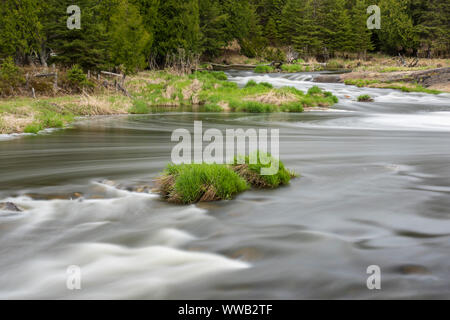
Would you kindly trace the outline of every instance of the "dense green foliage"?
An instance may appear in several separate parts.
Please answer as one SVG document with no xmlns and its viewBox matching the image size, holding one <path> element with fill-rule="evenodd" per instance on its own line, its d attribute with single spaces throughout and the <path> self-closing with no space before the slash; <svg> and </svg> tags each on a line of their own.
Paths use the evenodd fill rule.
<svg viewBox="0 0 450 320">
<path fill-rule="evenodd" d="M 234 39 L 238 41 L 242 53 L 251 58 L 256 56 L 272 60 L 285 60 L 285 52 L 274 48 L 291 46 L 303 57 L 314 56 L 326 59 L 341 54 L 356 53 L 363 56 L 367 51 L 376 50 L 391 54 L 401 53 L 426 57 L 448 56 L 450 49 L 450 2 L 446 0 L 379 0 L 374 2 L 381 7 L 382 21 L 381 30 L 367 30 L 366 23 L 368 16 L 367 7 L 373 3 L 367 0 L 139 0 L 79 0 L 76 4 L 81 8 L 81 29 L 67 29 L 67 20 L 73 13 L 67 13 L 67 8 L 74 3 L 70 0 L 50 0 L 44 1 L 22 0 L 1 0 L 0 13 L 0 58 L 12 57 L 17 64 L 39 63 L 43 65 L 56 63 L 67 66 L 78 64 L 84 69 L 114 69 L 131 73 L 146 67 L 150 63 L 165 64 L 168 56 L 182 53 L 191 60 L 202 56 L 206 59 L 215 56 Z"/>
</svg>

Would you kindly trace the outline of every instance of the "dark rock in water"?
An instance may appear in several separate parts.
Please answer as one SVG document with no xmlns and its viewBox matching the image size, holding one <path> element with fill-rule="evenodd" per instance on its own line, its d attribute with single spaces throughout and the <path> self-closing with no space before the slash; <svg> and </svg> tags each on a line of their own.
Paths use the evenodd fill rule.
<svg viewBox="0 0 450 320">
<path fill-rule="evenodd" d="M 343 82 L 340 75 L 319 75 L 313 79 L 313 82 L 320 83 L 339 83 Z"/>
<path fill-rule="evenodd" d="M 48 201 L 53 200 L 72 200 L 79 199 L 83 197 L 83 194 L 80 192 L 73 192 L 75 193 L 59 194 L 46 194 L 28 193 L 24 195 L 31 198 L 34 200 L 44 200 Z"/>
<path fill-rule="evenodd" d="M 9 211 L 17 212 L 21 212 L 22 210 L 17 207 L 14 203 L 8 202 L 4 202 L 6 203 L 0 203 L 0 210 Z"/>
<path fill-rule="evenodd" d="M 426 268 L 426 267 L 418 265 L 403 265 L 398 268 L 400 273 L 406 275 L 428 275 L 432 273 Z"/>
</svg>

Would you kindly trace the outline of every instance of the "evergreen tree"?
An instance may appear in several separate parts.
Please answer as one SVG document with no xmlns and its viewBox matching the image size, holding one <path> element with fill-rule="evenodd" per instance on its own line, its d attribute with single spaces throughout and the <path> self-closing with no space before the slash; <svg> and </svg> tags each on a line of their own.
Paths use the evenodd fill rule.
<svg viewBox="0 0 450 320">
<path fill-rule="evenodd" d="M 111 29 L 109 33 L 109 37 L 111 45 L 109 49 L 111 52 L 113 65 L 118 66 L 123 65 L 125 74 L 133 73 L 145 67 L 146 58 L 144 54 L 144 51 L 149 41 L 149 36 L 142 23 L 142 19 L 136 7 L 124 0 L 120 0 L 115 11 L 111 17 Z"/>
<path fill-rule="evenodd" d="M 202 52 L 209 56 L 216 56 L 219 52 L 221 48 L 226 46 L 233 38 L 233 37 L 229 30 L 227 23 L 228 16 L 222 8 L 219 0 L 199 0 L 200 16 L 200 26 L 202 38 L 201 43 Z"/>
<path fill-rule="evenodd" d="M 0 55 L 4 57 L 11 56 L 15 58 L 16 62 L 21 63 L 31 63 L 30 59 L 32 55 L 38 56 L 39 49 L 39 45 L 42 40 L 42 25 L 39 19 L 40 14 L 42 10 L 42 5 L 32 0 L 3 0 L 0 9 L 0 39 Z"/>
<path fill-rule="evenodd" d="M 357 0 L 351 12 L 352 28 L 352 33 L 351 37 L 352 41 L 352 51 L 356 52 L 360 56 L 365 57 L 368 50 L 372 50 L 373 46 L 371 42 L 371 31 L 367 27 L 367 21 L 368 17 L 367 12 L 367 4 L 365 0 Z"/>
<path fill-rule="evenodd" d="M 380 0 L 380 4 L 382 25 L 381 29 L 377 33 L 381 42 L 383 50 L 388 53 L 395 54 L 400 52 L 407 53 L 411 53 L 418 43 L 418 38 L 411 18 L 408 14 L 408 6 L 411 0 Z"/>
<path fill-rule="evenodd" d="M 154 42 L 153 49 L 158 56 L 159 61 L 163 61 L 168 53 L 176 53 L 179 49 L 183 49 L 189 54 L 200 53 L 200 44 L 201 38 L 200 33 L 199 10 L 198 0 L 187 0 L 183 1 L 175 0 L 163 0 L 158 9 L 157 20 L 155 25 Z"/>
<path fill-rule="evenodd" d="M 89 0 L 79 0 L 78 5 L 81 10 L 81 29 L 71 29 L 67 28 L 67 20 L 70 15 L 66 13 L 68 7 L 74 2 L 70 0 L 48 0 L 48 10 L 45 14 L 44 23 L 44 29 L 47 36 L 45 47 L 54 54 L 50 61 L 66 65 L 68 66 L 78 64 L 84 68 L 93 70 L 105 68 L 109 65 L 111 52 L 107 50 L 108 43 L 106 26 L 106 22 L 98 18 L 102 16 L 101 3 L 93 2 Z"/>
</svg>

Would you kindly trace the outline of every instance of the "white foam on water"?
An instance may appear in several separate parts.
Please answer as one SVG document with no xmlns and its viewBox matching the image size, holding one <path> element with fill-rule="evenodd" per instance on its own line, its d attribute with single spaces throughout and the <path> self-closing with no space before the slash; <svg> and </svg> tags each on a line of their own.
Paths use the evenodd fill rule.
<svg viewBox="0 0 450 320">
<path fill-rule="evenodd" d="M 1 200 L 15 203 L 25 211 L 18 213 L 23 216 L 13 231 L 2 235 L 2 243 L 17 243 L 26 239 L 34 239 L 32 248 L 22 248 L 27 254 L 18 252 L 14 255 L 15 263 L 5 265 L 0 276 L 0 299 L 119 299 L 124 298 L 163 299 L 175 290 L 177 286 L 224 272 L 230 272 L 248 268 L 249 264 L 212 253 L 193 251 L 184 248 L 198 238 L 182 229 L 183 225 L 204 223 L 214 218 L 208 216 L 206 210 L 191 206 L 179 208 L 167 205 L 156 199 L 154 194 L 141 194 L 118 189 L 113 186 L 97 183 L 93 184 L 109 192 L 116 198 L 104 199 L 51 200 L 36 200 L 23 196 Z M 82 290 L 72 292 L 66 288 L 67 275 L 65 270 L 72 265 L 80 266 L 82 274 Z M 121 238 L 140 239 L 132 245 L 120 240 L 116 244 L 102 238 L 103 233 L 109 240 L 115 233 Z M 143 223 L 134 223 L 135 219 Z"/>
</svg>

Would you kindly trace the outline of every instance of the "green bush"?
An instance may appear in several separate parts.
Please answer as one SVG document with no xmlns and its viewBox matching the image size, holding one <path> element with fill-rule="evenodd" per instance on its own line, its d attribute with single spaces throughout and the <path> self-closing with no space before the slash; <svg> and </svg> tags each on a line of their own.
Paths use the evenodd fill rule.
<svg viewBox="0 0 450 320">
<path fill-rule="evenodd" d="M 0 66 L 0 95 L 9 95 L 13 93 L 16 89 L 25 83 L 25 79 L 22 70 L 16 66 L 12 58 L 6 58 Z"/>
<path fill-rule="evenodd" d="M 73 65 L 72 68 L 67 71 L 67 78 L 70 84 L 80 89 L 83 87 L 91 88 L 95 86 L 94 85 L 93 83 L 87 79 L 87 77 L 84 73 L 82 68 L 78 65 Z"/>
</svg>

